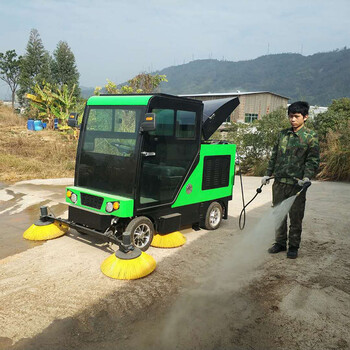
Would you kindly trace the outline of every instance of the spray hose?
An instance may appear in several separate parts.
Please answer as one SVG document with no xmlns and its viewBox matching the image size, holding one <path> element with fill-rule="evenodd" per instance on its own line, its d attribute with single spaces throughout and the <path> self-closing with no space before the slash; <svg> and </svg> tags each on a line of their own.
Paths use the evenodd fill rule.
<svg viewBox="0 0 350 350">
<path fill-rule="evenodd" d="M 259 194 L 262 192 L 262 188 L 264 185 L 263 183 L 260 187 L 256 189 L 256 193 L 250 201 L 246 204 L 245 205 L 244 195 L 243 184 L 241 171 L 239 171 L 241 187 L 242 198 L 243 208 L 240 214 L 239 219 L 239 227 L 242 231 L 244 229 L 246 221 L 246 208 L 257 196 Z M 268 181 L 274 178 L 275 177 L 271 177 L 266 181 Z M 242 217 L 243 219 L 243 224 L 242 221 Z"/>
</svg>

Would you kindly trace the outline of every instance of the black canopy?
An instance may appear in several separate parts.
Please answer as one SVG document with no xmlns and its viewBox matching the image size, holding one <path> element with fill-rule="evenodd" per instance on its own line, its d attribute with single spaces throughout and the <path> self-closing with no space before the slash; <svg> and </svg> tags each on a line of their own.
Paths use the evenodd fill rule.
<svg viewBox="0 0 350 350">
<path fill-rule="evenodd" d="M 205 140 L 208 140 L 211 136 L 219 127 L 230 115 L 240 103 L 239 98 L 235 97 L 236 98 L 231 98 L 219 99 L 203 101 L 204 106 L 203 110 L 203 114 L 202 121 L 203 119 L 202 128 L 202 133 Z"/>
</svg>

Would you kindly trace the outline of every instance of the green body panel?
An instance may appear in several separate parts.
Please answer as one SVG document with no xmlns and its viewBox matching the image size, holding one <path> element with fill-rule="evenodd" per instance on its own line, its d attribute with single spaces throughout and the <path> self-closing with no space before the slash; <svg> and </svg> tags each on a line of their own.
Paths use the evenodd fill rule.
<svg viewBox="0 0 350 350">
<path fill-rule="evenodd" d="M 110 95 L 112 96 L 93 96 L 88 99 L 87 104 L 89 106 L 125 106 L 143 105 L 147 105 L 149 101 L 152 96 L 150 95 L 124 95 L 126 96 L 120 95 L 116 96 Z"/>
<path fill-rule="evenodd" d="M 217 199 L 227 197 L 232 197 L 233 190 L 235 161 L 236 145 L 232 144 L 205 144 L 201 145 L 199 162 L 195 169 L 181 190 L 178 197 L 172 207 L 173 208 Z M 229 186 L 214 189 L 202 190 L 204 156 L 219 156 L 221 155 L 231 155 L 230 171 L 229 178 Z M 192 192 L 188 194 L 185 189 L 188 185 L 192 185 Z"/>
<path fill-rule="evenodd" d="M 120 196 L 113 195 L 106 193 L 80 187 L 75 186 L 71 186 L 66 188 L 67 192 L 69 190 L 74 193 L 78 196 L 78 200 L 75 205 L 66 195 L 66 202 L 74 206 L 79 207 L 93 211 L 103 214 L 107 214 L 112 215 L 118 217 L 133 217 L 134 207 L 134 201 L 133 199 Z M 104 198 L 104 200 L 100 210 L 91 207 L 85 206 L 81 204 L 81 193 L 85 193 L 91 195 Z M 106 202 L 113 202 L 117 201 L 120 203 L 120 209 L 116 210 L 111 213 L 105 212 Z"/>
</svg>

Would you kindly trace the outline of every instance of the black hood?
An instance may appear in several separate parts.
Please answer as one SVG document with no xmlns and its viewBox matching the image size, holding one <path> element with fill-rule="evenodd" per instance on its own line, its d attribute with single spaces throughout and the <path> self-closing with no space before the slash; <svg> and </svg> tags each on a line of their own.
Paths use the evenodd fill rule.
<svg viewBox="0 0 350 350">
<path fill-rule="evenodd" d="M 231 98 L 219 99 L 203 101 L 204 106 L 203 111 L 202 122 L 202 133 L 205 140 L 208 140 L 212 135 L 219 127 L 230 115 L 240 103 L 239 98 L 235 97 L 236 98 Z"/>
</svg>

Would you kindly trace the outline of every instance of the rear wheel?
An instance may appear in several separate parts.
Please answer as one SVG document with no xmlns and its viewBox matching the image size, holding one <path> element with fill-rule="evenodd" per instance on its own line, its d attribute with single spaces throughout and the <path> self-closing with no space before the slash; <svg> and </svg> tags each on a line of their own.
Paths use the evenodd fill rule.
<svg viewBox="0 0 350 350">
<path fill-rule="evenodd" d="M 149 247 L 152 241 L 154 233 L 154 226 L 151 220 L 146 217 L 142 216 L 141 217 L 137 217 L 132 220 L 126 227 L 125 231 L 131 233 L 131 238 L 134 245 L 143 251 L 146 251 Z"/>
<path fill-rule="evenodd" d="M 220 225 L 222 220 L 223 212 L 222 206 L 217 202 L 212 202 L 209 206 L 206 213 L 205 222 L 205 228 L 209 230 L 213 230 L 217 229 Z"/>
</svg>

